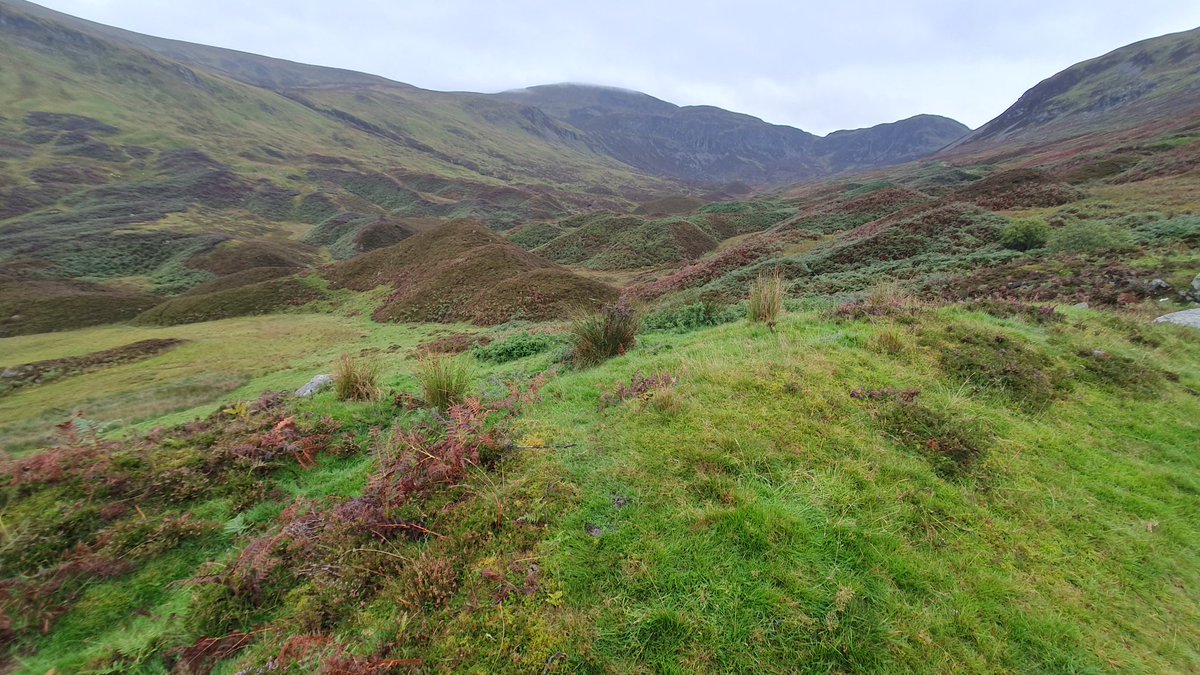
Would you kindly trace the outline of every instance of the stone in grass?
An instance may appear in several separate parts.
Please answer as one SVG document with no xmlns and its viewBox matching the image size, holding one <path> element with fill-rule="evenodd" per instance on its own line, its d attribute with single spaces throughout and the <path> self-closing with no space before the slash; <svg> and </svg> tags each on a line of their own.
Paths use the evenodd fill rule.
<svg viewBox="0 0 1200 675">
<path fill-rule="evenodd" d="M 1200 329 L 1200 309 L 1192 309 L 1168 314 L 1155 319 L 1154 323 L 1170 323 Z"/>
<path fill-rule="evenodd" d="M 323 374 L 315 377 L 302 387 L 295 392 L 295 396 L 303 398 L 312 396 L 324 389 L 333 384 L 333 377 L 329 374 Z"/>
</svg>

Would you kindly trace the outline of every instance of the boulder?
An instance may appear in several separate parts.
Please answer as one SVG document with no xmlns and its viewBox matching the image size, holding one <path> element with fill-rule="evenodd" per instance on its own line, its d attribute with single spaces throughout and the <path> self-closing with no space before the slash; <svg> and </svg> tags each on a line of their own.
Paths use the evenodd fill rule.
<svg viewBox="0 0 1200 675">
<path fill-rule="evenodd" d="M 1168 314 L 1155 319 L 1154 323 L 1170 323 L 1200 329 L 1200 309 L 1192 309 Z"/>
<path fill-rule="evenodd" d="M 1171 290 L 1171 285 L 1159 277 L 1149 282 L 1147 285 L 1148 290 L 1152 293 L 1163 293 Z"/>
<path fill-rule="evenodd" d="M 324 389 L 333 384 L 333 377 L 329 374 L 323 374 L 315 377 L 302 387 L 295 392 L 295 395 L 302 398 L 314 395 Z"/>
<path fill-rule="evenodd" d="M 1200 302 L 1200 274 L 1197 274 L 1191 283 L 1190 288 L 1183 293 L 1186 299 L 1196 302 Z"/>
</svg>

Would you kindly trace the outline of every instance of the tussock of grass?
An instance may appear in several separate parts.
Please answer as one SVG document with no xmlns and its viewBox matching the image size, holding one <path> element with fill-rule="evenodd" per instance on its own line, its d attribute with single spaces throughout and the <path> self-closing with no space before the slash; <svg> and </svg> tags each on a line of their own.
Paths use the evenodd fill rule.
<svg viewBox="0 0 1200 675">
<path fill-rule="evenodd" d="M 465 358 L 443 355 L 431 355 L 421 360 L 414 373 L 421 387 L 424 401 L 436 409 L 446 410 L 464 400 L 474 380 L 474 374 L 469 362 Z"/>
<path fill-rule="evenodd" d="M 340 401 L 372 401 L 380 398 L 382 392 L 378 385 L 381 369 L 380 363 L 365 359 L 356 360 L 348 354 L 343 354 L 335 367 L 333 374 L 335 394 Z"/>
<path fill-rule="evenodd" d="M 598 313 L 584 315 L 576 318 L 571 326 L 570 332 L 573 348 L 572 357 L 575 363 L 582 366 L 593 366 L 625 353 L 634 347 L 638 330 L 640 326 L 640 317 L 636 310 L 626 305 L 605 305 Z"/>
<path fill-rule="evenodd" d="M 776 322 L 783 310 L 783 302 L 785 294 L 785 281 L 781 273 L 777 271 L 759 277 L 750 286 L 747 309 L 748 317 L 752 322 L 764 323 L 772 325 Z"/>
</svg>

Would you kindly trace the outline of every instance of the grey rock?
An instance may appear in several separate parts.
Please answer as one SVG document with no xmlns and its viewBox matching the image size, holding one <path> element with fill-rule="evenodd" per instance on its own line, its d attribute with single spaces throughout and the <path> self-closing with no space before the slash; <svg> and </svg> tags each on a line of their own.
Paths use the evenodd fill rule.
<svg viewBox="0 0 1200 675">
<path fill-rule="evenodd" d="M 1186 298 L 1196 302 L 1200 302 L 1200 274 L 1197 274 L 1190 285 L 1190 290 L 1184 293 Z"/>
<path fill-rule="evenodd" d="M 1089 309 L 1089 304 L 1086 302 L 1082 302 L 1071 306 L 1075 309 Z"/>
<path fill-rule="evenodd" d="M 295 396 L 303 398 L 312 396 L 329 386 L 333 384 L 333 377 L 329 374 L 323 374 L 315 377 L 302 387 L 295 392 Z"/>
<path fill-rule="evenodd" d="M 1200 329 L 1200 309 L 1192 309 L 1168 314 L 1155 319 L 1154 323 L 1168 323 Z"/>
<path fill-rule="evenodd" d="M 1147 285 L 1148 290 L 1153 293 L 1159 293 L 1172 290 L 1170 284 L 1160 278 L 1156 278 L 1149 282 Z"/>
</svg>

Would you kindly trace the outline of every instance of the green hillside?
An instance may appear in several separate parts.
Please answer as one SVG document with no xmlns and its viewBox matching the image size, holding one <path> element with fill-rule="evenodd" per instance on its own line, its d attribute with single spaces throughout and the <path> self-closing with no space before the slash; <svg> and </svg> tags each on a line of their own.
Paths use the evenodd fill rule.
<svg viewBox="0 0 1200 675">
<path fill-rule="evenodd" d="M 1192 104 L 1193 31 L 1133 45 L 1050 78 L 964 145 L 896 167 L 957 133 L 955 122 L 927 116 L 821 139 L 711 107 L 681 108 L 636 92 L 570 85 L 487 95 L 431 92 L 370 76 L 126 33 L 11 0 L 0 0 L 0 673 L 925 673 L 1183 673 L 1200 671 L 1200 330 L 1155 319 L 1200 314 L 1200 113 Z M 684 184 L 678 167 L 712 172 Z"/>
<path fill-rule="evenodd" d="M 413 660 L 435 669 L 539 670 L 549 663 L 560 669 L 945 671 L 1086 670 L 1186 671 L 1198 667 L 1196 461 L 1200 353 L 1186 328 L 1140 326 L 1099 313 L 1074 311 L 1052 321 L 998 317 L 974 308 L 909 306 L 860 321 L 814 310 L 795 311 L 775 329 L 741 323 L 689 334 L 644 334 L 633 351 L 595 370 L 562 370 L 551 353 L 475 368 L 485 413 L 463 409 L 448 423 L 393 402 L 339 403 L 331 392 L 295 404 L 268 397 L 141 440 L 113 442 L 64 437 L 52 452 L 9 459 L 4 465 L 5 569 L 28 575 L 6 581 L 6 639 L 18 672 L 187 668 L 231 672 L 282 660 L 298 670 L 383 667 Z M 336 350 L 398 344 L 378 357 L 388 388 L 420 395 L 404 352 L 421 334 L 358 324 Z M 410 442 L 438 455 L 459 446 L 480 463 L 442 474 L 403 459 Z M 521 405 L 487 384 L 493 377 L 531 391 Z M 294 387 L 308 375 L 292 371 L 258 381 Z M 161 370 L 152 359 L 111 369 L 134 373 Z M 291 346 L 259 343 L 260 354 L 286 352 Z M 99 488 L 85 477 L 96 470 L 110 478 Z M 544 386 L 526 379 L 551 367 Z"/>
</svg>

